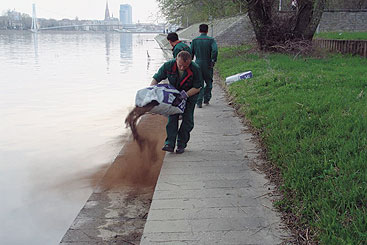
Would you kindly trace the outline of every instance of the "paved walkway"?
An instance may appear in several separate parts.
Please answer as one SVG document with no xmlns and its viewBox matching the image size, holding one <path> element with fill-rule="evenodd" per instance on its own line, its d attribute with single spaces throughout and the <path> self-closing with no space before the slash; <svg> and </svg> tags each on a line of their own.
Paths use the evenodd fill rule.
<svg viewBox="0 0 367 245">
<path fill-rule="evenodd" d="M 141 244 L 252 244 L 271 245 L 281 243 L 287 234 L 281 229 L 282 225 L 278 214 L 274 211 L 269 195 L 273 187 L 269 185 L 264 176 L 251 168 L 252 162 L 258 155 L 256 146 L 252 140 L 253 136 L 235 115 L 233 108 L 228 106 L 223 90 L 215 83 L 211 104 L 195 111 L 195 126 L 186 152 L 181 155 L 170 153 L 166 155 L 156 187 L 141 241 Z"/>
</svg>

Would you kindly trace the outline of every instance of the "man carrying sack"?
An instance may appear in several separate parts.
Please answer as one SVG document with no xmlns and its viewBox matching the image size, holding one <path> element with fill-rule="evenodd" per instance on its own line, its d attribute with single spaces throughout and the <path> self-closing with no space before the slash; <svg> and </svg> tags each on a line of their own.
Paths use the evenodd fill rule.
<svg viewBox="0 0 367 245">
<path fill-rule="evenodd" d="M 203 86 L 203 81 L 201 72 L 199 66 L 194 62 L 192 60 L 190 53 L 186 51 L 182 51 L 175 57 L 177 58 L 164 63 L 153 77 L 151 85 L 155 85 L 165 79 L 168 79 L 169 83 L 177 89 L 181 93 L 176 102 L 177 106 L 182 100 L 186 99 L 186 107 L 182 116 L 182 121 L 179 128 L 179 114 L 171 115 L 168 118 L 168 122 L 166 126 L 167 137 L 165 141 L 165 144 L 162 150 L 170 152 L 174 152 L 177 140 L 177 146 L 176 153 L 179 154 L 184 153 L 185 149 L 190 138 L 190 133 L 194 127 L 194 110 L 197 99 L 197 95 Z"/>
</svg>

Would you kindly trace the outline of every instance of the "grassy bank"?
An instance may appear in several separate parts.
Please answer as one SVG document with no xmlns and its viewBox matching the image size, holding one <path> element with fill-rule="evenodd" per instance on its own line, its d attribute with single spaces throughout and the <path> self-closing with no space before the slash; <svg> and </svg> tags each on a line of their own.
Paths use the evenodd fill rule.
<svg viewBox="0 0 367 245">
<path fill-rule="evenodd" d="M 325 32 L 321 33 L 315 34 L 314 39 L 324 39 L 343 40 L 367 40 L 367 32 Z"/>
<path fill-rule="evenodd" d="M 311 58 L 299 57 L 295 59 L 291 56 L 279 54 L 262 54 L 247 52 L 248 47 L 221 48 L 217 66 L 222 78 L 244 71 L 252 70 L 254 78 L 234 83 L 229 86 L 229 91 L 235 98 L 235 103 L 241 105 L 240 109 L 251 122 L 253 126 L 261 131 L 261 136 L 267 148 L 268 159 L 279 167 L 284 183 L 281 189 L 284 193 L 284 199 L 278 203 L 283 211 L 295 214 L 299 219 L 299 224 L 309 226 L 315 238 L 323 244 L 367 244 L 367 83 L 366 76 L 367 59 L 358 57 L 334 55 L 322 58 Z"/>
</svg>

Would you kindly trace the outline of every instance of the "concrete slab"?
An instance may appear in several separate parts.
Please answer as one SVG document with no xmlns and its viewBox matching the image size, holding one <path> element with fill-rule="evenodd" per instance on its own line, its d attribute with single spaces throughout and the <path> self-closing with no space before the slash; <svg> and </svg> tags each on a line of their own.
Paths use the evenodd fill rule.
<svg viewBox="0 0 367 245">
<path fill-rule="evenodd" d="M 228 105 L 223 89 L 215 83 L 210 105 L 195 109 L 195 127 L 191 135 L 191 139 L 185 152 L 181 154 L 170 153 L 166 155 L 156 187 L 142 238 L 141 244 L 280 244 L 289 234 L 285 231 L 279 214 L 273 209 L 271 193 L 272 187 L 262 174 L 251 169 L 252 161 L 258 157 L 259 150 L 254 142 L 253 137 L 235 114 L 234 110 Z"/>
</svg>

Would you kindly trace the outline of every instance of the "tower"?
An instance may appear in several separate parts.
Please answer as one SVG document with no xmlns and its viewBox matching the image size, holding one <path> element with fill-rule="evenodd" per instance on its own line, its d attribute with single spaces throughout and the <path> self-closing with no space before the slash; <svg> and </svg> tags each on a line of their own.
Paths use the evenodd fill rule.
<svg viewBox="0 0 367 245">
<path fill-rule="evenodd" d="M 36 12 L 36 8 L 35 4 L 32 4 L 32 22 L 31 31 L 33 32 L 37 32 L 38 30 L 38 26 Z"/>
<path fill-rule="evenodd" d="M 104 21 L 105 20 L 110 20 L 110 15 L 108 6 L 108 2 L 106 1 L 105 17 Z"/>
<path fill-rule="evenodd" d="M 132 24 L 132 7 L 128 4 L 121 4 L 120 7 L 120 22 L 124 25 L 128 24 Z"/>
</svg>

